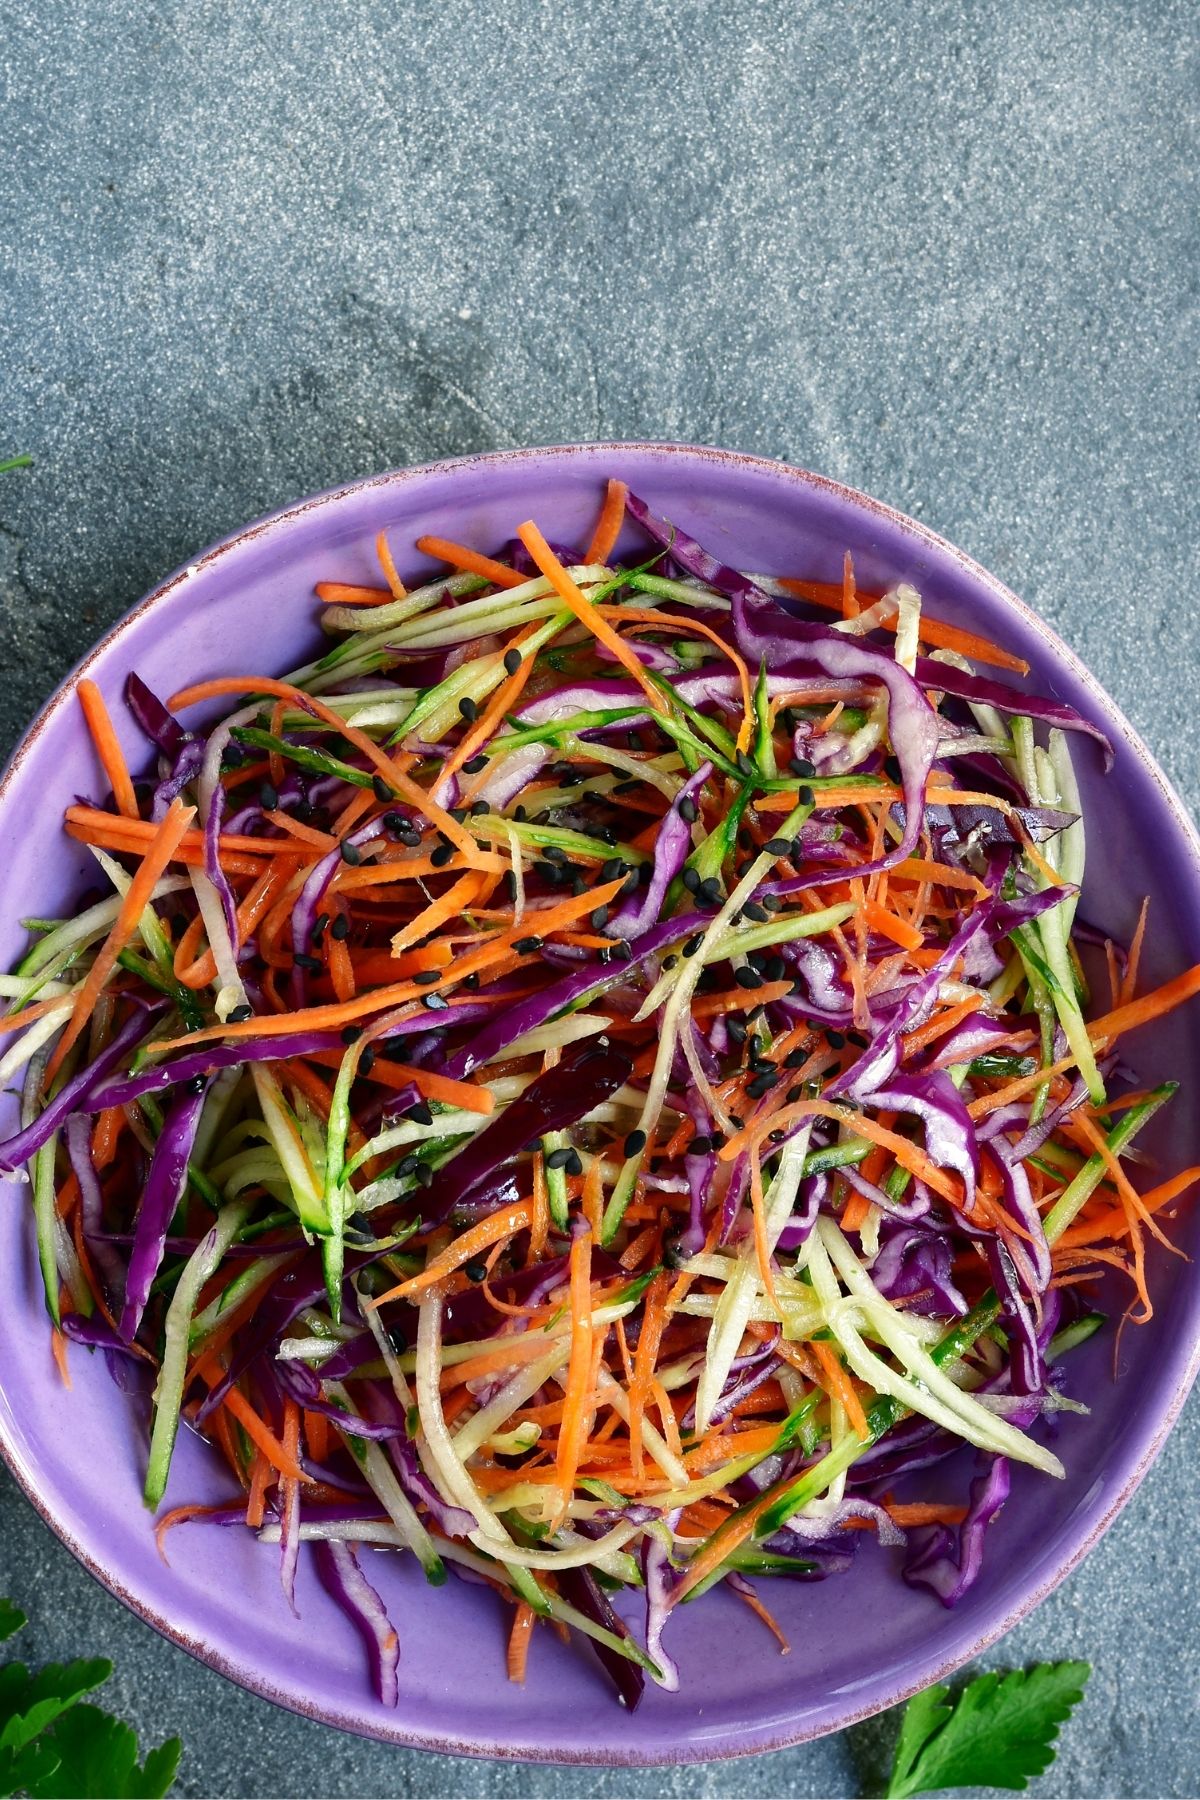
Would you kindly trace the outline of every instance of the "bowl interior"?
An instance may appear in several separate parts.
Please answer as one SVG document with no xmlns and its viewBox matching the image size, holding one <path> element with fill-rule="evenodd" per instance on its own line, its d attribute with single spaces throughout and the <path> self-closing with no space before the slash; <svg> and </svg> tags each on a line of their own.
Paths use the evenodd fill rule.
<svg viewBox="0 0 1200 1800">
<path fill-rule="evenodd" d="M 357 1638 L 301 1562 L 296 1623 L 280 1594 L 275 1553 L 242 1531 L 187 1525 L 169 1536 L 170 1569 L 160 1563 L 140 1496 L 145 1409 L 111 1383 L 102 1359 L 72 1350 L 73 1390 L 60 1389 L 50 1356 L 25 1190 L 9 1186 L 0 1205 L 0 1444 L 28 1494 L 86 1565 L 145 1617 L 215 1666 L 268 1697 L 351 1729 L 431 1747 L 497 1755 L 609 1762 L 677 1761 L 776 1747 L 841 1726 L 908 1693 L 969 1657 L 1039 1599 L 1080 1555 L 1131 1491 L 1182 1400 L 1195 1365 L 1200 1293 L 1189 1264 L 1152 1252 L 1156 1313 L 1151 1325 L 1123 1333 L 1120 1385 L 1113 1385 L 1111 1333 L 1075 1356 L 1068 1389 L 1092 1405 L 1091 1418 L 1065 1417 L 1058 1434 L 1069 1477 L 1060 1484 L 1022 1470 L 990 1539 L 983 1578 L 954 1613 L 900 1583 L 894 1553 L 867 1545 L 850 1575 L 812 1586 L 775 1584 L 769 1598 L 794 1647 L 787 1659 L 737 1599 L 719 1592 L 676 1615 L 669 1632 L 684 1678 L 674 1697 L 651 1688 L 636 1716 L 622 1716 L 588 1653 L 565 1650 L 548 1634 L 534 1644 L 524 1690 L 503 1680 L 508 1613 L 489 1593 L 457 1582 L 431 1591 L 406 1559 L 367 1551 L 367 1571 L 388 1602 L 403 1643 L 401 1704 L 389 1711 L 372 1700 Z M 1144 892 L 1152 899 L 1147 981 L 1200 959 L 1200 870 L 1196 842 L 1164 780 L 1121 717 L 1049 631 L 980 570 L 923 529 L 850 492 L 768 462 L 670 447 L 597 447 L 493 456 L 388 476 L 291 508 L 200 557 L 139 606 L 88 658 L 137 767 L 145 751 L 119 696 L 131 667 L 163 695 L 187 680 L 294 668 L 321 639 L 314 623 L 313 582 L 377 580 L 372 541 L 386 527 L 403 574 L 418 575 L 422 562 L 407 547 L 420 532 L 440 533 L 492 551 L 530 514 L 560 543 L 586 538 L 607 474 L 619 475 L 733 565 L 835 580 L 848 547 L 862 587 L 906 578 L 921 589 L 930 612 L 993 635 L 1029 658 L 1032 684 L 1100 718 L 1118 746 L 1109 778 L 1086 743 L 1077 758 L 1091 829 L 1083 914 L 1107 930 L 1128 934 Z M 62 807 L 99 784 L 69 682 L 35 725 L 0 790 L 0 864 L 9 872 L 0 906 L 0 965 L 7 967 L 25 944 L 20 917 L 56 915 L 93 881 L 89 855 L 60 832 Z M 1186 1009 L 1128 1043 L 1128 1060 L 1138 1079 L 1197 1079 L 1200 1012 Z M 230 1488 L 205 1446 L 185 1432 L 176 1454 L 167 1503 L 224 1499 Z M 1200 1161 L 1200 1115 L 1185 1092 L 1147 1142 L 1166 1167 Z M 1200 1253 L 1200 1213 L 1176 1229 L 1182 1247 Z M 11 1099 L 1 1096 L 0 1126 L 12 1130 Z M 943 1478 L 965 1482 L 968 1463 Z"/>
</svg>

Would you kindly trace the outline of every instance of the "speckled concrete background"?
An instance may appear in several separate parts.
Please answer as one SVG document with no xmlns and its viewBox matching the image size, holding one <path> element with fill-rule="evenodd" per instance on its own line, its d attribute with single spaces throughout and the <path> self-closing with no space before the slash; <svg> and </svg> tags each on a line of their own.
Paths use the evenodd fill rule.
<svg viewBox="0 0 1200 1800">
<path fill-rule="evenodd" d="M 277 503 L 379 468 L 494 446 L 600 437 L 674 437 L 773 454 L 847 480 L 921 517 L 972 552 L 1050 618 L 1132 715 L 1194 808 L 1200 799 L 1197 447 L 1197 40 L 1192 0 L 863 1 L 847 9 L 806 0 L 509 0 L 267 0 L 231 8 L 215 0 L 9 0 L 0 32 L 0 454 L 28 448 L 37 468 L 0 482 L 1 732 L 5 749 L 63 671 L 155 578 L 204 543 Z M 234 1689 L 159 1640 L 92 1584 L 6 1483 L 0 1491 L 0 1587 L 33 1611 L 32 1654 L 106 1653 L 118 1662 L 112 1696 L 149 1735 L 178 1727 L 188 1745 L 180 1791 L 197 1795 L 853 1795 L 879 1759 L 884 1727 L 745 1763 L 629 1776 L 465 1763 L 362 1743 L 282 1713 Z M 1200 1787 L 1200 1517 L 1195 1501 L 1200 1409 L 1195 1400 L 1138 1498 L 1081 1571 L 997 1651 L 995 1662 L 1083 1654 L 1098 1665 L 1087 1704 L 1042 1794 L 1195 1795 Z"/>
</svg>

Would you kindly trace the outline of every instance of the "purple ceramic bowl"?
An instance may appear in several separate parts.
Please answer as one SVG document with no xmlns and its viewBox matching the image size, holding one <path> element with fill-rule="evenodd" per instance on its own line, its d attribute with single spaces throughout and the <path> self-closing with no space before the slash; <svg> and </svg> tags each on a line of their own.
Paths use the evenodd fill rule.
<svg viewBox="0 0 1200 1800">
<path fill-rule="evenodd" d="M 1057 1442 L 1069 1475 L 1060 1483 L 1023 1470 L 990 1537 L 983 1578 L 954 1612 L 900 1582 L 894 1554 L 867 1544 L 851 1573 L 814 1586 L 776 1583 L 769 1598 L 794 1646 L 786 1658 L 736 1597 L 718 1591 L 671 1620 L 683 1687 L 674 1697 L 651 1687 L 635 1716 L 622 1714 L 590 1656 L 539 1633 L 524 1689 L 508 1685 L 502 1672 L 508 1613 L 489 1592 L 457 1583 L 432 1591 L 407 1560 L 371 1553 L 370 1570 L 399 1626 L 403 1647 L 400 1705 L 386 1710 L 372 1698 L 358 1639 L 302 1563 L 296 1622 L 281 1597 L 276 1556 L 243 1532 L 191 1525 L 171 1533 L 169 1568 L 159 1559 L 140 1495 L 145 1439 L 100 1359 L 72 1350 L 73 1390 L 63 1392 L 50 1357 L 28 1209 L 21 1190 L 6 1189 L 0 1209 L 0 1448 L 25 1493 L 80 1561 L 143 1618 L 208 1664 L 261 1695 L 328 1723 L 385 1740 L 453 1752 L 562 1762 L 654 1764 L 775 1750 L 847 1725 L 942 1677 L 1002 1635 L 1071 1570 L 1134 1492 L 1178 1412 L 1200 1361 L 1200 1286 L 1191 1263 L 1152 1252 L 1155 1319 L 1122 1337 L 1120 1386 L 1113 1386 L 1111 1332 L 1072 1358 L 1070 1390 L 1092 1404 L 1091 1418 L 1065 1417 Z M 913 581 L 933 615 L 986 632 L 1029 659 L 1033 683 L 1097 718 L 1116 743 L 1116 770 L 1105 780 L 1088 746 L 1077 757 L 1090 824 L 1090 867 L 1083 912 L 1102 927 L 1127 935 L 1146 890 L 1153 924 L 1145 978 L 1154 982 L 1200 959 L 1200 845 L 1173 792 L 1123 717 L 1051 631 L 987 573 L 924 527 L 863 496 L 808 473 L 742 455 L 665 445 L 607 445 L 501 453 L 390 474 L 306 501 L 252 525 L 179 570 L 136 607 L 80 665 L 103 689 L 134 761 L 144 750 L 119 698 L 129 668 L 165 694 L 186 680 L 295 667 L 318 639 L 310 593 L 316 579 L 374 580 L 373 537 L 387 526 L 404 574 L 421 572 L 406 544 L 427 531 L 493 550 L 531 513 L 556 541 L 585 539 L 608 475 L 618 475 L 732 565 L 835 580 L 848 547 L 863 587 Z M 7 967 L 23 946 L 20 915 L 53 915 L 92 879 L 87 854 L 57 829 L 63 806 L 98 782 L 70 679 L 39 716 L 0 785 L 0 866 L 8 872 L 0 918 L 0 965 Z M 1139 1080 L 1200 1079 L 1200 1009 L 1190 1008 L 1130 1040 L 1127 1054 Z M 168 1503 L 223 1498 L 229 1487 L 206 1446 L 184 1432 L 174 1461 Z M 1168 1168 L 1200 1161 L 1200 1114 L 1192 1091 L 1164 1112 L 1152 1149 Z M 1200 1256 L 1200 1208 L 1175 1229 L 1181 1246 Z"/>
</svg>

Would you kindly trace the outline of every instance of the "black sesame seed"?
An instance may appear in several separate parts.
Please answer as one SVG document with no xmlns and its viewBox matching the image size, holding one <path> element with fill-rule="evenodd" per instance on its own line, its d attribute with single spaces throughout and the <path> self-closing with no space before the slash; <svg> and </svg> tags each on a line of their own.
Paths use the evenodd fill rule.
<svg viewBox="0 0 1200 1800">
<path fill-rule="evenodd" d="M 467 760 L 462 766 L 465 773 L 472 774 L 480 772 L 486 767 L 488 759 L 485 754 L 479 753 Z"/>
<path fill-rule="evenodd" d="M 750 777 L 758 773 L 756 765 L 750 757 L 742 750 L 738 750 L 736 754 L 736 766 L 743 775 Z"/>
<path fill-rule="evenodd" d="M 768 917 L 768 912 L 763 906 L 754 901 L 748 901 L 741 910 L 746 917 L 756 922 L 765 922 Z"/>
<path fill-rule="evenodd" d="M 522 659 L 519 651 L 514 648 L 507 651 L 503 660 L 505 670 L 510 677 L 517 673 L 521 665 Z"/>
<path fill-rule="evenodd" d="M 628 942 L 624 940 L 618 940 L 611 948 L 610 954 L 613 960 L 624 962 L 632 961 L 633 952 Z"/>
<path fill-rule="evenodd" d="M 517 888 L 517 881 L 513 870 L 509 868 L 504 872 L 503 883 L 509 900 L 515 900 Z"/>
<path fill-rule="evenodd" d="M 478 719 L 478 705 L 471 697 L 463 697 L 459 702 L 459 711 L 464 720 L 471 724 Z"/>
<path fill-rule="evenodd" d="M 695 822 L 698 816 L 698 810 L 695 800 L 689 795 L 683 795 L 678 802 L 678 811 L 681 818 L 686 822 L 690 824 Z"/>
<path fill-rule="evenodd" d="M 362 857 L 360 849 L 350 839 L 346 838 L 341 840 L 339 847 L 341 857 L 344 862 L 351 866 L 355 866 L 361 863 Z"/>
<path fill-rule="evenodd" d="M 635 893 L 640 885 L 640 877 L 638 869 L 632 869 L 625 877 L 620 888 L 618 889 L 617 898 L 627 897 Z"/>
<path fill-rule="evenodd" d="M 613 796 L 629 794 L 641 785 L 639 778 L 631 778 L 623 781 L 615 785 L 611 791 Z"/>
<path fill-rule="evenodd" d="M 686 1148 L 686 1154 L 690 1156 L 706 1156 L 712 1151 L 712 1141 L 710 1136 L 702 1134 L 694 1136 Z"/>
<path fill-rule="evenodd" d="M 898 759 L 893 755 L 889 755 L 885 760 L 883 766 L 885 775 L 896 785 L 902 785 L 902 772 Z"/>
<path fill-rule="evenodd" d="M 624 1143 L 624 1153 L 627 1158 L 637 1155 L 645 1148 L 647 1141 L 647 1134 L 639 1128 L 630 1132 L 627 1136 Z"/>
<path fill-rule="evenodd" d="M 375 774 L 372 778 L 372 788 L 377 799 L 382 803 L 387 804 L 396 797 L 393 789 L 380 774 Z"/>
<path fill-rule="evenodd" d="M 754 968 L 744 967 L 734 971 L 734 979 L 737 985 L 745 990 L 751 991 L 763 986 L 762 978 Z"/>
<path fill-rule="evenodd" d="M 465 988 L 473 991 L 478 989 L 480 985 L 480 976 L 477 971 L 471 973 L 464 978 L 461 985 Z"/>
<path fill-rule="evenodd" d="M 447 1010 L 449 1006 L 448 1000 L 442 995 L 438 993 L 430 993 L 422 996 L 422 1003 L 428 1010 Z"/>
<path fill-rule="evenodd" d="M 779 721 L 785 731 L 791 734 L 795 733 L 798 723 L 798 715 L 793 707 L 784 707 L 779 714 Z"/>
<path fill-rule="evenodd" d="M 697 932 L 687 939 L 682 946 L 682 953 L 684 957 L 689 958 L 697 953 L 702 943 L 703 934 Z"/>
<path fill-rule="evenodd" d="M 473 802 L 469 810 L 471 815 L 477 817 L 485 815 L 490 812 L 488 801 L 480 799 Z"/>
<path fill-rule="evenodd" d="M 576 873 L 572 875 L 570 882 L 570 890 L 573 896 L 577 897 L 583 894 L 587 888 L 587 882 L 581 874 Z"/>
<path fill-rule="evenodd" d="M 430 1125 L 433 1121 L 433 1116 L 427 1101 L 420 1099 L 404 1112 L 403 1116 L 409 1121 L 423 1125 Z"/>
<path fill-rule="evenodd" d="M 342 1042 L 348 1046 L 354 1044 L 362 1035 L 363 1027 L 351 1024 L 344 1027 L 340 1034 Z"/>
<path fill-rule="evenodd" d="M 565 871 L 559 865 L 544 861 L 534 861 L 533 872 L 552 885 L 561 885 L 567 878 Z"/>
<path fill-rule="evenodd" d="M 764 853 L 777 857 L 789 856 L 791 849 L 791 841 L 781 837 L 772 837 L 763 847 Z"/>
<path fill-rule="evenodd" d="M 803 806 L 812 806 L 814 803 L 814 793 L 812 788 L 807 785 L 802 785 L 798 791 L 798 803 Z"/>
<path fill-rule="evenodd" d="M 402 1328 L 398 1326 L 392 1326 L 388 1331 L 389 1342 L 394 1352 L 399 1355 L 404 1353 L 408 1347 L 408 1337 Z"/>
<path fill-rule="evenodd" d="M 243 764 L 247 758 L 247 752 L 240 746 L 234 743 L 228 743 L 222 754 L 222 766 L 229 769 L 236 768 Z"/>
<path fill-rule="evenodd" d="M 728 1116 L 731 1123 L 739 1132 L 744 1126 L 744 1118 L 736 1113 L 730 1112 Z"/>
<path fill-rule="evenodd" d="M 672 953 L 663 959 L 661 967 L 664 972 L 669 972 L 678 966 L 680 959 L 677 953 Z"/>
<path fill-rule="evenodd" d="M 583 1163 L 578 1151 L 571 1147 L 564 1168 L 567 1175 L 577 1177 L 583 1173 Z"/>
<path fill-rule="evenodd" d="M 423 986 L 431 985 L 440 980 L 443 972 L 440 968 L 434 968 L 417 972 L 412 978 L 416 984 Z"/>
<path fill-rule="evenodd" d="M 317 943 L 323 935 L 329 924 L 329 914 L 321 913 L 316 917 L 310 932 L 310 938 L 312 942 Z"/>
<path fill-rule="evenodd" d="M 785 977 L 787 972 L 785 961 L 781 955 L 775 953 L 767 962 L 764 972 L 768 980 L 774 982 L 782 981 Z"/>
<path fill-rule="evenodd" d="M 323 963 L 317 958 L 302 952 L 295 952 L 293 956 L 294 963 L 303 970 L 319 974 L 323 968 Z"/>
<path fill-rule="evenodd" d="M 788 1053 L 784 1060 L 783 1067 L 791 1069 L 800 1067 L 807 1061 L 809 1052 L 805 1047 L 797 1047 Z"/>
<path fill-rule="evenodd" d="M 743 1043 L 747 1035 L 747 1027 L 744 1020 L 732 1014 L 726 1018 L 726 1028 L 729 1035 L 737 1045 Z"/>
<path fill-rule="evenodd" d="M 602 866 L 599 872 L 599 879 L 601 883 L 607 883 L 624 876 L 627 872 L 627 866 L 621 858 L 610 858 Z"/>
<path fill-rule="evenodd" d="M 827 1040 L 830 1046 L 839 1049 L 845 1045 L 845 1036 L 840 1032 L 831 1029 L 827 1034 Z"/>
<path fill-rule="evenodd" d="M 763 1097 L 774 1084 L 776 1074 L 772 1071 L 754 1076 L 747 1085 L 746 1091 L 751 1098 L 758 1099 Z"/>
<path fill-rule="evenodd" d="M 787 1090 L 786 1100 L 790 1103 L 794 1103 L 802 1100 L 805 1096 L 805 1085 L 803 1083 L 794 1085 Z"/>
<path fill-rule="evenodd" d="M 464 1272 L 469 1280 L 477 1283 L 485 1280 L 488 1273 L 487 1262 L 481 1259 L 474 1259 L 464 1264 Z"/>
<path fill-rule="evenodd" d="M 428 1163 L 420 1162 L 414 1172 L 417 1181 L 420 1186 L 427 1188 L 433 1183 L 434 1171 Z"/>
<path fill-rule="evenodd" d="M 815 775 L 815 766 L 809 759 L 798 757 L 792 757 L 789 761 L 789 770 L 801 779 L 810 778 Z"/>
<path fill-rule="evenodd" d="M 708 905 L 715 906 L 721 902 L 722 896 L 722 890 L 719 880 L 715 877 L 711 877 L 702 882 L 699 892 L 700 896 Z"/>
<path fill-rule="evenodd" d="M 529 954 L 539 951 L 542 947 L 543 940 L 534 934 L 514 941 L 513 948 L 519 955 Z"/>
<path fill-rule="evenodd" d="M 461 823 L 463 819 L 467 816 L 467 808 L 461 807 L 452 807 L 448 809 L 448 816 Z"/>
<path fill-rule="evenodd" d="M 260 805 L 264 811 L 272 811 L 277 809 L 279 805 L 279 797 L 277 789 L 270 782 L 264 782 L 261 786 L 259 792 Z"/>
<path fill-rule="evenodd" d="M 526 808 L 522 805 L 518 804 L 514 811 L 513 817 L 516 822 L 526 822 L 528 818 Z"/>
<path fill-rule="evenodd" d="M 204 1092 L 207 1084 L 207 1076 L 199 1074 L 189 1080 L 181 1084 L 184 1095 L 198 1096 Z"/>
<path fill-rule="evenodd" d="M 344 941 L 349 934 L 350 928 L 349 917 L 344 914 L 340 914 L 334 920 L 330 929 L 332 938 L 337 941 Z"/>
<path fill-rule="evenodd" d="M 746 828 L 741 828 L 737 835 L 737 844 L 744 851 L 751 851 L 754 847 L 754 841 L 750 832 Z"/>
<path fill-rule="evenodd" d="M 589 917 L 589 923 L 594 931 L 602 931 L 607 924 L 610 916 L 610 908 L 606 905 L 602 905 L 593 910 Z"/>
<path fill-rule="evenodd" d="M 555 1149 L 545 1155 L 545 1165 L 548 1170 L 564 1170 L 575 1153 L 572 1148 L 563 1146 Z"/>
<path fill-rule="evenodd" d="M 682 876 L 683 885 L 688 892 L 695 894 L 699 892 L 701 887 L 701 878 L 697 870 L 693 867 L 685 867 Z"/>
<path fill-rule="evenodd" d="M 233 1008 L 227 1016 L 226 1023 L 237 1023 L 244 1022 L 253 1016 L 253 1008 L 248 1004 L 242 1004 Z"/>
<path fill-rule="evenodd" d="M 374 1046 L 368 1045 L 360 1057 L 359 1070 L 360 1074 L 365 1077 L 372 1071 L 376 1058 L 376 1052 Z"/>
<path fill-rule="evenodd" d="M 439 845 L 430 852 L 430 864 L 432 868 L 441 868 L 447 865 L 452 859 L 454 853 L 451 845 Z"/>
<path fill-rule="evenodd" d="M 782 910 L 784 902 L 780 896 L 772 894 L 763 895 L 762 904 L 770 913 L 775 913 Z"/>
</svg>

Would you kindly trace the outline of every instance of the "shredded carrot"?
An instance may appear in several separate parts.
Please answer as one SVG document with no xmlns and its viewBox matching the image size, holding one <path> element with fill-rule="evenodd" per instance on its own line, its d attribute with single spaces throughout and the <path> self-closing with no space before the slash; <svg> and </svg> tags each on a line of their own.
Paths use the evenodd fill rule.
<svg viewBox="0 0 1200 1800">
<path fill-rule="evenodd" d="M 863 1443 L 870 1442 L 870 1431 L 862 1404 L 851 1379 L 831 1345 L 819 1340 L 813 1340 L 810 1347 L 822 1370 L 827 1391 L 838 1400 L 845 1410 L 849 1424 Z"/>
<path fill-rule="evenodd" d="M 591 539 L 584 553 L 583 560 L 586 565 L 607 564 L 617 542 L 624 520 L 628 489 L 625 483 L 615 479 L 609 479 L 603 506 Z"/>
<path fill-rule="evenodd" d="M 654 1276 L 645 1293 L 642 1323 L 634 1360 L 634 1378 L 629 1390 L 629 1438 L 631 1467 L 639 1478 L 643 1472 L 642 1428 L 662 1336 L 668 1321 L 668 1299 L 671 1287 L 671 1277 L 664 1271 Z"/>
<path fill-rule="evenodd" d="M 407 598 L 407 590 L 397 571 L 387 539 L 386 531 L 380 530 L 376 538 L 376 555 L 387 581 L 391 596 L 394 600 L 399 601 Z"/>
<path fill-rule="evenodd" d="M 748 1584 L 736 1588 L 737 1595 L 763 1623 L 779 1643 L 782 1655 L 790 1654 L 790 1644 L 785 1634 L 767 1607 Z"/>
<path fill-rule="evenodd" d="M 527 1199 L 500 1209 L 457 1237 L 442 1255 L 430 1262 L 422 1272 L 366 1302 L 368 1310 L 374 1310 L 387 1301 L 412 1296 L 445 1279 L 492 1244 L 505 1241 L 531 1224 L 534 1203 Z"/>
<path fill-rule="evenodd" d="M 156 886 L 180 839 L 195 815 L 194 807 L 185 807 L 177 796 L 171 803 L 125 895 L 111 931 L 96 955 L 87 976 L 78 989 L 70 1016 L 46 1069 L 45 1081 L 49 1084 L 87 1023 L 119 955 L 135 932 Z"/>
<path fill-rule="evenodd" d="M 368 607 L 391 603 L 395 597 L 390 589 L 379 589 L 367 586 L 333 582 L 316 583 L 315 592 L 319 600 L 327 604 Z"/>
<path fill-rule="evenodd" d="M 570 1273 L 569 1289 L 571 1318 L 570 1351 L 562 1424 L 560 1428 L 555 1462 L 556 1482 L 559 1489 L 558 1518 L 564 1516 L 572 1494 L 586 1436 L 593 1389 L 590 1377 L 592 1360 L 591 1285 L 592 1235 L 586 1228 L 573 1238 L 569 1261 Z"/>
<path fill-rule="evenodd" d="M 648 677 L 642 663 L 577 585 L 552 551 L 536 525 L 530 520 L 518 527 L 518 535 L 543 575 L 549 580 L 564 602 L 593 636 L 611 652 L 646 693 L 651 706 L 657 714 L 665 711 L 665 701 L 658 689 Z"/>
<path fill-rule="evenodd" d="M 416 540 L 416 548 L 423 554 L 482 577 L 492 585 L 503 588 L 513 588 L 527 584 L 528 578 L 508 566 L 463 546 L 437 536 L 422 536 Z"/>
<path fill-rule="evenodd" d="M 246 1525 L 256 1530 L 262 1526 L 265 1512 L 265 1496 L 272 1474 L 272 1466 L 261 1450 L 256 1449 L 251 1471 L 251 1477 L 246 1509 Z"/>
<path fill-rule="evenodd" d="M 131 818 L 138 818 L 139 807 L 126 761 L 99 688 L 89 678 L 79 680 L 77 692 L 96 751 L 109 782 L 119 813 Z"/>
<path fill-rule="evenodd" d="M 1163 1016 L 1200 992 L 1200 963 L 1138 999 L 1129 1001 L 1088 1024 L 1088 1034 L 1093 1043 L 1099 1045 L 1109 1044 L 1124 1033 Z"/>
<path fill-rule="evenodd" d="M 530 1642 L 536 1617 L 534 1610 L 528 1603 L 521 1601 L 516 1606 L 507 1649 L 507 1674 L 509 1681 L 521 1685 L 525 1683 Z"/>
</svg>

